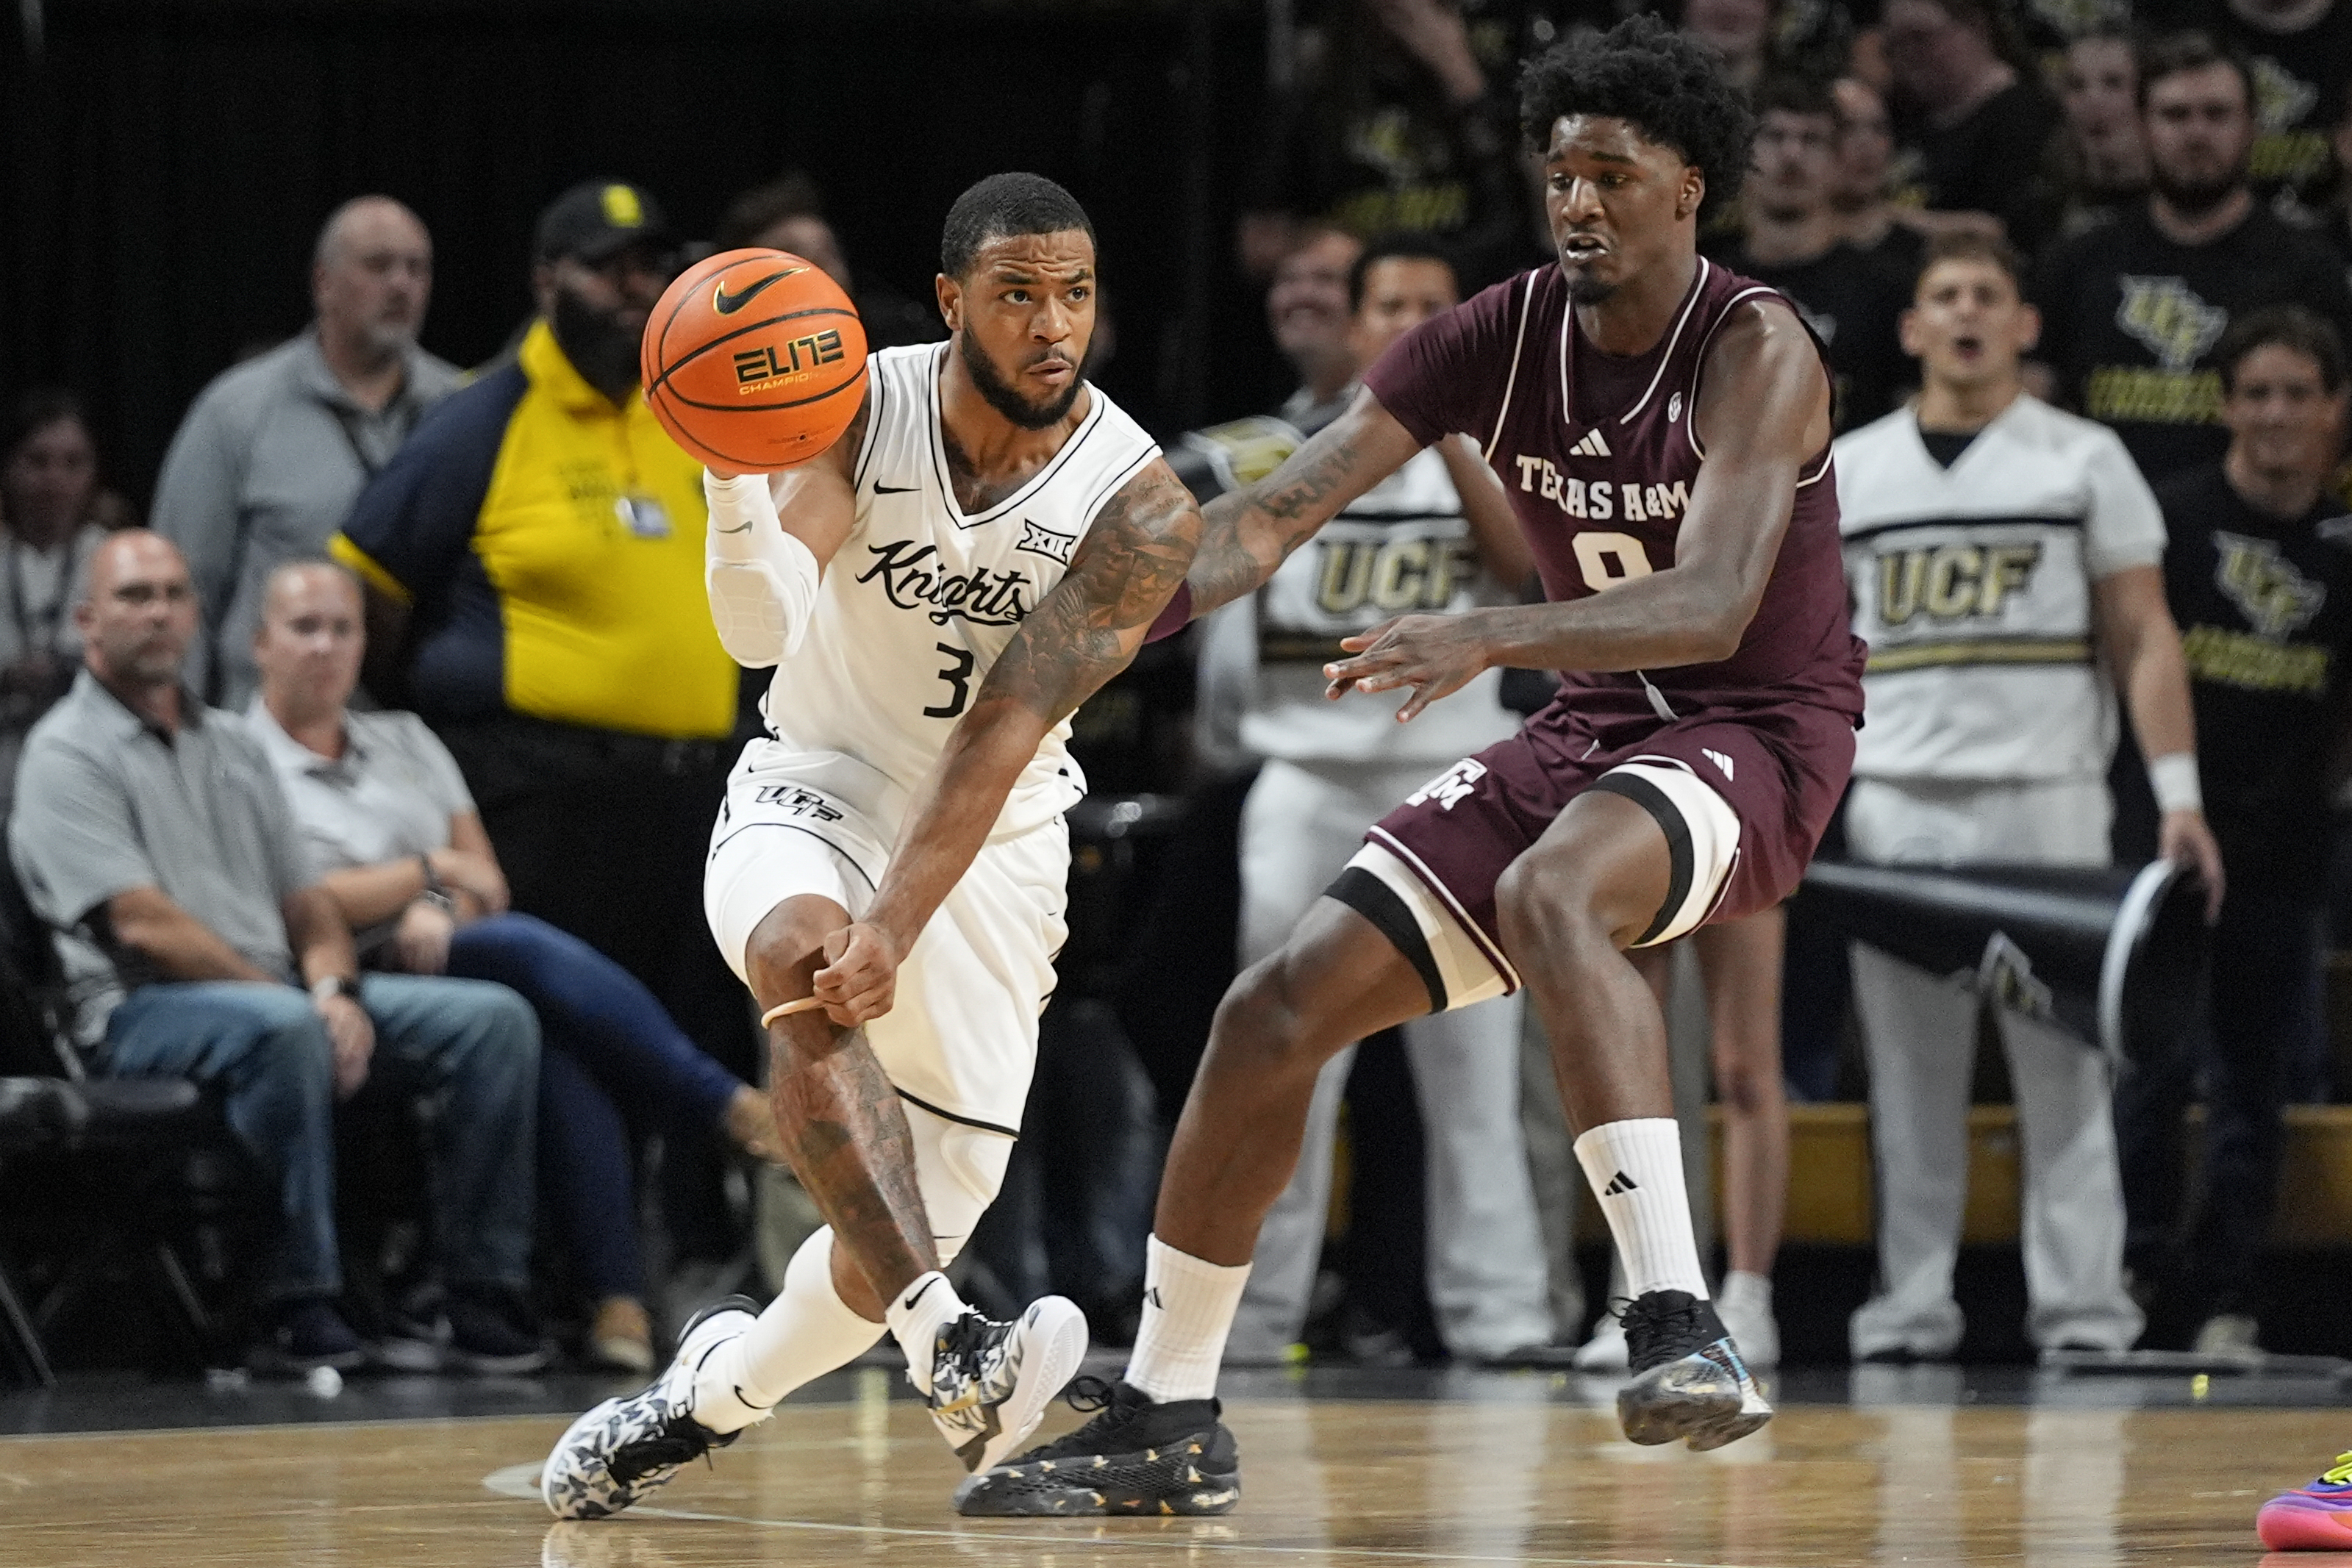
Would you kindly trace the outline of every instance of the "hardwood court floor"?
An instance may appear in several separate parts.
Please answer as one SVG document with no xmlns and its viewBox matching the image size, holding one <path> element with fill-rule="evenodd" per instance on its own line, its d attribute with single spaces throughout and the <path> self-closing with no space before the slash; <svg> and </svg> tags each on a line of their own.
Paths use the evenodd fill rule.
<svg viewBox="0 0 2352 1568">
<path fill-rule="evenodd" d="M 1795 1406 L 1764 1433 L 1712 1457 L 1632 1448 L 1603 1408 L 1533 1393 L 1483 1402 L 1253 1399 L 1230 1410 L 1244 1454 L 1245 1498 L 1235 1515 L 1207 1521 L 963 1521 L 946 1503 L 956 1472 L 920 1411 L 870 1373 L 847 1402 L 790 1407 L 628 1518 L 552 1527 L 530 1489 L 537 1461 L 565 1422 L 555 1416 L 0 1438 L 0 1563 L 90 1567 L 690 1568 L 750 1565 L 1038 1564 L 1042 1568 L 1253 1568 L 1526 1563 L 1633 1568 L 1870 1563 L 2061 1565 L 2253 1563 L 2252 1511 L 2274 1489 L 2306 1479 L 2352 1437 L 2352 1410 L 2332 1409 Z"/>
</svg>

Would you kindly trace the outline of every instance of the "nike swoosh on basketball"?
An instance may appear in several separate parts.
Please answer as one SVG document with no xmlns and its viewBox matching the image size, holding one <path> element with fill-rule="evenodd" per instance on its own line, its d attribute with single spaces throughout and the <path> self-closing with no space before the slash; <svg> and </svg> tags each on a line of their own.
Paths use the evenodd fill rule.
<svg viewBox="0 0 2352 1568">
<path fill-rule="evenodd" d="M 738 293 L 730 296 L 723 282 L 714 290 L 713 308 L 718 314 L 726 315 L 734 313 L 762 291 L 777 282 L 803 269 L 795 267 L 782 269 L 761 278 Z"/>
</svg>

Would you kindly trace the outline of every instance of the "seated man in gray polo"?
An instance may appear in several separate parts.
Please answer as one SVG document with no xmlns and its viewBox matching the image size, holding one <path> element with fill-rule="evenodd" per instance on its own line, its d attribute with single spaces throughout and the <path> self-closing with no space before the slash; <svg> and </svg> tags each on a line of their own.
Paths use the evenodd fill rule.
<svg viewBox="0 0 2352 1568">
<path fill-rule="evenodd" d="M 311 269 L 312 326 L 273 350 L 222 371 L 194 400 L 172 442 L 157 481 L 150 522 L 185 553 L 197 592 L 204 632 L 192 648 L 185 678 L 194 692 L 233 710 L 243 709 L 257 682 L 250 651 L 267 577 L 286 559 L 319 556 L 368 481 L 389 462 L 428 405 L 460 384 L 462 372 L 416 345 L 430 297 L 432 254 L 429 235 L 413 212 L 387 196 L 361 196 L 336 209 L 319 235 Z"/>
<path fill-rule="evenodd" d="M 367 1352 L 332 1304 L 341 1287 L 334 1219 L 334 1104 L 378 1076 L 397 1092 L 433 1096 L 429 1190 L 448 1301 L 448 1362 L 471 1371 L 533 1371 L 546 1357 L 521 1304 L 533 1219 L 533 1131 L 539 1040 L 535 1015 L 512 990 L 482 981 L 358 974 L 350 930 L 327 894 L 305 882 L 299 835 L 268 760 L 235 717 L 195 702 L 179 680 L 196 618 L 190 577 L 180 551 L 151 531 L 114 534 L 92 558 L 84 598 L 74 608 L 86 663 L 70 693 L 33 728 L 23 757 L 8 848 L 34 909 L 52 929 L 77 993 L 84 1041 L 114 1075 L 187 1077 L 224 1092 L 229 1123 L 278 1196 L 279 1220 L 263 1283 L 268 1311 L 255 1365 L 277 1373 L 359 1365 Z"/>
</svg>

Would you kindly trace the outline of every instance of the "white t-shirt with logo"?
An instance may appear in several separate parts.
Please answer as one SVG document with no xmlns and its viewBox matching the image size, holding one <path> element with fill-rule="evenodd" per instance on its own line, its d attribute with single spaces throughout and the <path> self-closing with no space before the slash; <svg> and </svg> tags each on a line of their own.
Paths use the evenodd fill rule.
<svg viewBox="0 0 2352 1568">
<path fill-rule="evenodd" d="M 1929 454 L 1911 409 L 1901 410 L 1840 438 L 1834 446 L 1842 531 L 1855 633 L 1870 645 L 1864 685 L 1866 713 L 1853 771 L 1857 778 L 1994 782 L 2103 777 L 2118 735 L 2114 685 L 2095 662 L 2092 585 L 2122 570 L 2159 564 L 2167 539 L 2160 509 L 2118 437 L 2108 428 L 2021 394 L 1946 468 Z"/>
</svg>

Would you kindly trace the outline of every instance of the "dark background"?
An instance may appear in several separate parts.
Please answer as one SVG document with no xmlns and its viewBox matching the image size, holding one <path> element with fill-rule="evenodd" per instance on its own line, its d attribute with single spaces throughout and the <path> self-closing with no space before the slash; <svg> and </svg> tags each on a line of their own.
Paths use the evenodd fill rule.
<svg viewBox="0 0 2352 1568">
<path fill-rule="evenodd" d="M 808 169 L 829 192 L 831 215 L 858 271 L 928 300 L 941 218 L 958 192 L 989 172 L 1029 168 L 1066 183 L 1097 221 L 1117 351 L 1100 378 L 1112 396 L 1160 435 L 1257 408 L 1277 396 L 1258 296 L 1231 267 L 1232 198 L 1253 137 L 1262 68 L 1262 7 L 1223 0 L 1093 3 L 995 0 L 40 0 L 38 37 L 11 4 L 0 26 L 0 394 L 40 382 L 70 385 L 89 400 L 110 482 L 142 506 L 164 448 L 191 397 L 241 353 L 285 338 L 307 320 L 310 247 L 326 214 L 350 195 L 383 191 L 415 207 L 436 239 L 436 279 L 425 346 L 466 366 L 494 355 L 528 312 L 528 236 L 540 206 L 575 179 L 610 175 L 642 183 L 688 235 L 707 235 L 731 195 L 793 165 Z"/>
</svg>

